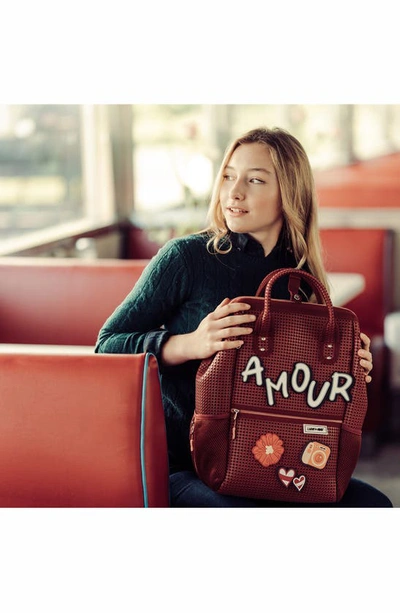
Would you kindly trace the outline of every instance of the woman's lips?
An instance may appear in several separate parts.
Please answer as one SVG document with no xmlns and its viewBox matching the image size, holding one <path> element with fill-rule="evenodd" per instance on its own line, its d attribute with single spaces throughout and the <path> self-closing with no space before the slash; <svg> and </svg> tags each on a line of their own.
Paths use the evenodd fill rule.
<svg viewBox="0 0 400 613">
<path fill-rule="evenodd" d="M 230 215 L 236 216 L 240 216 L 244 214 L 247 214 L 248 211 L 238 207 L 227 207 L 226 210 Z"/>
</svg>

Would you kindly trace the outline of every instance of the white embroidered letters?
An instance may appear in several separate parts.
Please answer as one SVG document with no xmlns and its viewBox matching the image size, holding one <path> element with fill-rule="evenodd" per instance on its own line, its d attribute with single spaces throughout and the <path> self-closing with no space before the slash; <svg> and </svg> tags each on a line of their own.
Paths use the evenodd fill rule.
<svg viewBox="0 0 400 613">
<path fill-rule="evenodd" d="M 307 396 L 307 403 L 310 408 L 317 408 L 321 405 L 325 398 L 328 392 L 330 385 L 329 381 L 323 383 L 322 387 L 315 400 L 313 396 L 316 383 L 315 381 L 312 381 L 308 389 Z"/>
<path fill-rule="evenodd" d="M 311 378 L 311 371 L 309 367 L 304 363 L 296 363 L 292 373 L 291 382 L 292 389 L 296 392 L 300 393 L 304 392 L 308 385 Z M 299 373 L 303 373 L 302 381 L 303 382 L 299 383 Z"/>
<path fill-rule="evenodd" d="M 248 382 L 247 381 L 249 376 L 256 375 L 256 384 L 260 387 L 263 383 L 262 379 L 262 375 L 264 368 L 261 363 L 260 359 L 256 356 L 252 356 L 249 360 L 244 371 L 241 373 L 244 383 Z"/>
<path fill-rule="evenodd" d="M 273 383 L 271 379 L 267 378 L 265 379 L 265 383 L 268 403 L 272 407 L 275 403 L 274 397 L 272 389 L 278 391 L 281 389 L 282 396 L 285 398 L 289 398 L 288 387 L 288 379 L 286 371 L 282 371 L 276 383 Z"/>
<path fill-rule="evenodd" d="M 329 396 L 329 400 L 334 401 L 338 394 L 342 395 L 345 400 L 347 401 L 351 400 L 347 391 L 353 383 L 353 378 L 349 374 L 345 373 L 333 373 L 332 378 L 332 385 L 331 390 Z M 341 378 L 345 379 L 345 383 L 339 387 L 339 379 Z"/>
<path fill-rule="evenodd" d="M 275 405 L 275 393 L 280 392 L 283 398 L 287 399 L 290 395 L 290 391 L 297 393 L 305 393 L 307 405 L 311 408 L 318 409 L 328 398 L 332 403 L 340 396 L 348 403 L 351 399 L 349 391 L 354 381 L 353 377 L 349 373 L 334 372 L 331 376 L 330 380 L 326 381 L 321 384 L 312 379 L 312 372 L 310 367 L 306 364 L 302 362 L 295 363 L 291 373 L 287 371 L 282 371 L 274 382 L 270 377 L 265 376 L 263 382 L 263 374 L 265 370 L 258 356 L 251 356 L 248 361 L 245 368 L 241 374 L 243 383 L 248 383 L 252 377 L 255 377 L 255 385 L 260 386 L 265 385 L 267 403 L 270 407 Z"/>
</svg>

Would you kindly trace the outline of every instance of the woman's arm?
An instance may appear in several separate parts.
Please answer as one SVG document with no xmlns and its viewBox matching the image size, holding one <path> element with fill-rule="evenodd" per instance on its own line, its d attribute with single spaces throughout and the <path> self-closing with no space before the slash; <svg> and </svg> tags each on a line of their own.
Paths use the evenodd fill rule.
<svg viewBox="0 0 400 613">
<path fill-rule="evenodd" d="M 251 308 L 247 304 L 231 303 L 227 297 L 214 310 L 204 316 L 199 309 L 198 316 L 194 316 L 191 321 L 198 328 L 185 332 L 188 328 L 188 314 L 185 303 L 191 299 L 192 286 L 196 279 L 198 265 L 188 253 L 185 260 L 184 248 L 178 241 L 169 241 L 159 252 L 148 265 L 133 289 L 121 304 L 107 320 L 99 333 L 95 351 L 101 353 L 131 353 L 152 352 L 163 365 L 178 365 L 190 360 L 197 360 L 209 357 L 219 350 L 241 347 L 242 341 L 230 338 L 251 333 L 253 328 L 240 326 L 255 320 L 255 316 L 237 313 Z M 174 330 L 181 328 L 184 333 L 171 333 L 167 326 L 173 317 L 174 321 Z"/>
<path fill-rule="evenodd" d="M 162 345 L 170 335 L 163 327 L 171 314 L 184 300 L 188 290 L 187 283 L 188 275 L 185 269 L 185 260 L 178 248 L 172 241 L 162 247 L 158 253 L 149 263 L 131 291 L 105 322 L 100 331 L 98 337 L 95 352 L 102 353 L 140 353 L 148 351 L 159 357 Z"/>
</svg>

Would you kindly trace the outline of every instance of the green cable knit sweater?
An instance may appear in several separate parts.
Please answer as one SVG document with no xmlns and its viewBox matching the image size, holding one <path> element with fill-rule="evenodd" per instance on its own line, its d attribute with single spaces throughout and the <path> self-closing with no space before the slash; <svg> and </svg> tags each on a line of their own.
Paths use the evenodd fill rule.
<svg viewBox="0 0 400 613">
<path fill-rule="evenodd" d="M 171 472 L 186 469 L 193 469 L 189 449 L 189 427 L 194 408 L 195 376 L 200 361 L 191 361 L 178 366 L 168 367 L 160 364 L 160 352 L 162 345 L 170 335 L 182 334 L 194 331 L 205 316 L 215 309 L 223 299 L 255 294 L 260 283 L 267 274 L 279 268 L 296 266 L 293 254 L 286 245 L 282 235 L 269 255 L 265 257 L 262 246 L 248 235 L 231 233 L 230 237 L 234 248 L 224 255 L 210 253 L 206 246 L 208 236 L 204 233 L 173 239 L 167 242 L 150 262 L 133 289 L 105 323 L 99 333 L 95 351 L 101 353 L 134 353 L 151 352 L 158 358 L 166 421 L 170 467 Z M 287 290 L 287 278 L 281 278 L 274 284 L 272 296 L 276 298 L 289 298 Z"/>
</svg>

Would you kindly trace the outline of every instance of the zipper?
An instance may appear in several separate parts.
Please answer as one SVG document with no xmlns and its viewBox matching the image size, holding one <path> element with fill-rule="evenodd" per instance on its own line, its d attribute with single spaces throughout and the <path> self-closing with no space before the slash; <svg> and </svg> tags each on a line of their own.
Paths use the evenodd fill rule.
<svg viewBox="0 0 400 613">
<path fill-rule="evenodd" d="M 319 423 L 322 421 L 326 423 L 342 424 L 342 420 L 330 419 L 323 418 L 317 419 L 312 418 L 287 415 L 265 412 L 255 411 L 248 409 L 242 409 L 232 408 L 231 411 L 233 414 L 233 419 L 231 433 L 231 439 L 233 440 L 236 438 L 237 420 L 239 413 L 253 415 L 264 418 L 272 417 L 273 418 L 277 418 L 285 420 L 296 420 L 309 423 Z"/>
<path fill-rule="evenodd" d="M 232 440 L 234 440 L 236 436 L 236 422 L 239 412 L 240 412 L 239 409 L 233 408 L 231 410 L 234 415 L 233 417 L 232 432 Z"/>
</svg>

